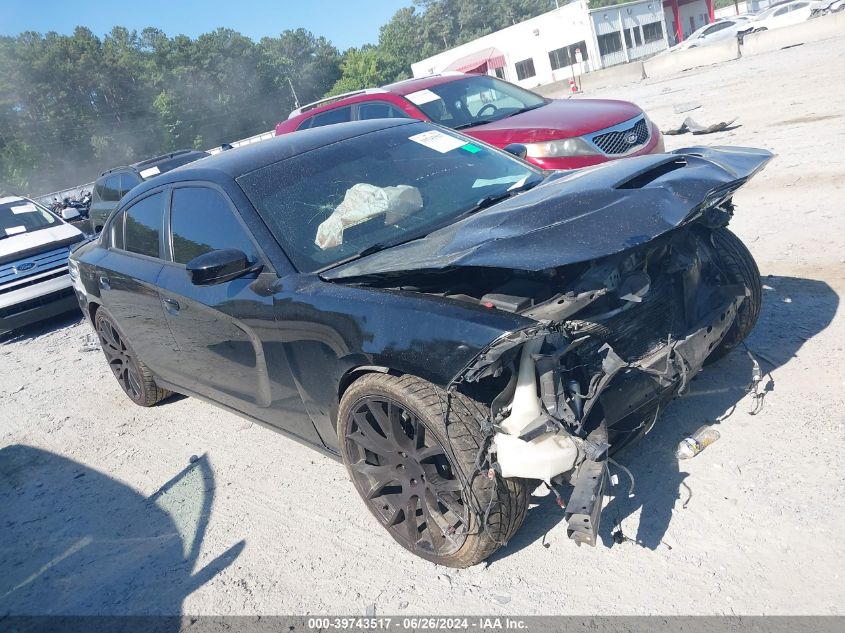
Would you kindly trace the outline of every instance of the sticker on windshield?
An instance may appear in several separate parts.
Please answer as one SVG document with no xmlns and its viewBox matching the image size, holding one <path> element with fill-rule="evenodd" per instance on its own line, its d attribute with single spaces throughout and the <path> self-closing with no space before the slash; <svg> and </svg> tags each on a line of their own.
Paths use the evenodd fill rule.
<svg viewBox="0 0 845 633">
<path fill-rule="evenodd" d="M 140 176 L 144 179 L 146 179 L 152 176 L 159 174 L 160 170 L 158 166 L 154 166 L 143 170 L 139 172 Z"/>
<path fill-rule="evenodd" d="M 6 236 L 22 233 L 26 231 L 26 226 L 16 226 L 14 227 L 9 227 L 5 229 Z"/>
<path fill-rule="evenodd" d="M 476 179 L 471 188 L 479 188 L 493 185 L 512 184 L 512 186 L 507 190 L 520 186 L 524 183 L 528 176 L 512 175 L 511 175 L 490 179 Z"/>
<path fill-rule="evenodd" d="M 466 142 L 462 139 L 457 138 L 436 130 L 431 130 L 426 132 L 410 136 L 409 140 L 423 145 L 441 153 L 445 153 L 465 145 Z"/>
<path fill-rule="evenodd" d="M 440 99 L 438 95 L 428 89 L 424 89 L 405 95 L 408 100 L 417 105 L 422 105 Z"/>
<path fill-rule="evenodd" d="M 11 207 L 11 212 L 14 214 L 20 214 L 37 212 L 37 208 L 31 203 L 27 203 L 25 204 Z"/>
<path fill-rule="evenodd" d="M 510 187 L 509 186 L 508 191 L 522 187 L 526 181 L 528 177 L 528 173 L 525 176 L 516 182 Z"/>
<path fill-rule="evenodd" d="M 480 153 L 481 148 L 471 143 L 466 143 L 460 148 L 472 154 Z"/>
</svg>

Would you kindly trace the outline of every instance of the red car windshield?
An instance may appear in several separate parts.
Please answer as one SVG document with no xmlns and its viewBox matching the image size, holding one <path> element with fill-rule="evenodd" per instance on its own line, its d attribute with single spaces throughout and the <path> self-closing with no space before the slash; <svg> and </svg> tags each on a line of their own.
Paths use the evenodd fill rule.
<svg viewBox="0 0 845 633">
<path fill-rule="evenodd" d="M 456 129 L 460 129 L 494 121 L 545 105 L 546 99 L 529 91 L 486 75 L 475 75 L 444 83 L 406 94 L 405 98 L 412 102 L 434 122 Z"/>
</svg>

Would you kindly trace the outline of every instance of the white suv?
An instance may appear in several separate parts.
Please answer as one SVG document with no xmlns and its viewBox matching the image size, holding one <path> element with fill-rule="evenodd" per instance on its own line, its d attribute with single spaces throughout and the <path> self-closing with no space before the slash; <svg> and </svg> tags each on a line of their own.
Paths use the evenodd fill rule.
<svg viewBox="0 0 845 633">
<path fill-rule="evenodd" d="M 79 309 L 68 270 L 68 258 L 71 246 L 83 240 L 84 234 L 30 199 L 14 196 L 0 197 L 0 334 L 34 322 L 66 312 Z"/>
</svg>

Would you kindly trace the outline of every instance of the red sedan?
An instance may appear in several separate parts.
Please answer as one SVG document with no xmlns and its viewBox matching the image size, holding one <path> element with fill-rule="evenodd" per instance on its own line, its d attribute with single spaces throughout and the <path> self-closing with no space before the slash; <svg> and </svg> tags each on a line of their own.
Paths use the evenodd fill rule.
<svg viewBox="0 0 845 633">
<path fill-rule="evenodd" d="M 276 135 L 336 123 L 365 119 L 405 117 L 434 122 L 463 132 L 495 146 L 502 147 L 515 143 L 526 145 L 527 160 L 545 169 L 573 169 L 624 157 L 664 152 L 662 133 L 637 105 L 624 101 L 589 99 L 551 100 L 488 75 L 446 73 L 439 75 L 402 81 L 380 88 L 358 91 L 322 100 L 298 109 L 276 127 Z"/>
</svg>

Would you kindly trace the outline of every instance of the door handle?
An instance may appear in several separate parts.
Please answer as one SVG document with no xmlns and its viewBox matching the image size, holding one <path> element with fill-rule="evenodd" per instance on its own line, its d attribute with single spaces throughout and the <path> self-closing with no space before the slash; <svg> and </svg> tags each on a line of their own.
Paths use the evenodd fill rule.
<svg viewBox="0 0 845 633">
<path fill-rule="evenodd" d="M 102 276 L 99 279 L 99 287 L 105 290 L 111 290 L 110 281 L 108 277 Z"/>
<path fill-rule="evenodd" d="M 176 300 L 165 298 L 161 300 L 164 307 L 169 313 L 175 315 L 180 311 L 180 304 Z"/>
</svg>

